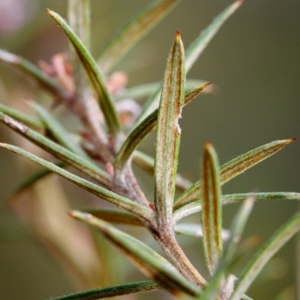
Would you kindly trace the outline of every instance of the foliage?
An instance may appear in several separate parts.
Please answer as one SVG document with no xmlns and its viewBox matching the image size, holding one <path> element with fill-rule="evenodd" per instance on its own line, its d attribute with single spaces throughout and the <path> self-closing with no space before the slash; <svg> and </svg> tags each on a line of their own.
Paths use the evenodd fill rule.
<svg viewBox="0 0 300 300">
<path fill-rule="evenodd" d="M 0 122 L 48 152 L 59 160 L 55 163 L 15 146 L 1 143 L 0 147 L 20 155 L 44 167 L 46 171 L 39 172 L 19 185 L 13 198 L 16 202 L 21 191 L 29 189 L 49 174 L 55 173 L 116 207 L 112 209 L 101 207 L 87 207 L 69 212 L 70 216 L 95 228 L 151 280 L 89 290 L 54 299 L 97 299 L 162 289 L 167 291 L 176 298 L 187 296 L 197 299 L 250 299 L 245 294 L 259 272 L 276 252 L 293 236 L 300 230 L 300 216 L 298 212 L 276 232 L 261 248 L 238 277 L 237 282 L 231 268 L 240 255 L 238 244 L 255 200 L 299 199 L 299 193 L 258 193 L 222 195 L 221 186 L 230 180 L 279 151 L 295 139 L 274 141 L 243 154 L 219 167 L 217 154 L 210 142 L 205 144 L 202 156 L 201 171 L 202 177 L 198 182 L 191 184 L 177 172 L 181 132 L 179 121 L 183 108 L 211 84 L 201 81 L 196 88 L 188 89 L 187 73 L 207 45 L 223 24 L 245 1 L 239 0 L 228 7 L 205 29 L 185 51 L 179 30 L 177 31 L 168 58 L 163 83 L 138 87 L 126 93 L 133 95 L 139 90 L 139 95 L 149 95 L 148 101 L 135 119 L 131 103 L 125 113 L 117 110 L 117 105 L 123 101 L 122 96 L 116 94 L 107 82 L 113 68 L 139 40 L 180 1 L 174 0 L 164 0 L 154 1 L 132 20 L 111 42 L 96 60 L 89 51 L 89 1 L 69 0 L 69 24 L 58 14 L 47 8 L 47 12 L 62 29 L 73 47 L 69 53 L 74 74 L 65 73 L 63 78 L 56 78 L 22 58 L 1 49 L 0 60 L 21 69 L 26 75 L 31 77 L 60 104 L 75 113 L 84 126 L 86 131 L 80 137 L 67 131 L 53 115 L 52 111 L 34 102 L 30 104 L 36 113 L 36 119 L 1 104 Z M 199 237 L 203 235 L 203 247 L 210 278 L 205 278 L 189 260 L 176 239 L 176 233 Z M 139 239 L 112 225 L 111 223 L 145 227 L 164 252 L 166 259 Z M 139 185 L 132 168 L 133 163 L 154 175 L 154 202 L 150 201 Z M 233 222 L 229 233 L 222 228 L 222 205 L 243 202 Z M 139 144 L 156 128 L 156 146 L 154 159 L 138 151 Z M 201 222 L 196 224 L 178 223 L 182 218 L 201 212 Z M 88 241 L 98 248 L 100 253 L 105 252 L 105 246 L 94 241 Z M 69 262 L 82 275 L 79 265 Z M 59 245 L 55 245 L 58 251 L 64 252 Z M 80 174 L 74 173 L 69 167 L 76 169 Z M 125 126 L 129 118 L 131 128 Z"/>
</svg>

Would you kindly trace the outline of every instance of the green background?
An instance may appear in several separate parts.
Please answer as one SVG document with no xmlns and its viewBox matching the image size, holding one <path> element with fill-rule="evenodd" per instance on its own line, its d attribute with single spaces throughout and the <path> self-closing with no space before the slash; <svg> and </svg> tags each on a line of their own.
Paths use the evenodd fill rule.
<svg viewBox="0 0 300 300">
<path fill-rule="evenodd" d="M 188 75 L 190 79 L 204 79 L 218 86 L 215 95 L 203 95 L 184 109 L 181 121 L 182 135 L 179 171 L 195 182 L 198 178 L 200 170 L 200 157 L 204 143 L 211 140 L 218 153 L 221 164 L 247 151 L 274 140 L 300 136 L 300 108 L 299 104 L 300 86 L 300 65 L 299 61 L 300 45 L 300 2 L 296 0 L 283 1 L 277 0 L 253 0 L 246 2 L 228 21 L 209 45 Z M 7 204 L 6 200 L 18 182 L 25 177 L 28 170 L 20 165 L 23 160 L 1 150 L 0 159 L 1 188 L 0 219 L 0 299 L 44 299 L 76 290 L 64 275 L 56 263 L 21 224 Z M 167 56 L 177 28 L 181 31 L 183 41 L 186 48 L 199 33 L 219 13 L 232 2 L 212 0 L 182 0 L 180 4 L 148 35 L 131 51 L 117 68 L 129 74 L 129 86 L 162 80 Z M 16 30 L 8 32 L 0 28 L 0 47 L 25 57 L 35 63 L 42 59 L 48 62 L 53 54 L 67 50 L 67 42 L 61 30 L 45 12 L 46 7 L 56 11 L 66 18 L 66 1 L 57 0 L 47 1 L 31 1 L 26 6 L 37 6 L 30 19 Z M 298 140 L 281 152 L 225 185 L 223 193 L 282 191 L 299 191 L 300 160 L 299 155 L 300 145 Z M 249 291 L 249 295 L 255 299 L 291 299 L 296 288 L 296 256 L 300 255 L 293 238 L 267 267 Z M 121 27 L 150 1 L 134 0 L 102 0 L 92 2 L 92 52 L 96 55 Z M 258 235 L 262 242 L 269 236 L 299 208 L 297 202 L 278 202 L 256 203 L 244 236 Z M 16 106 L 25 99 L 42 97 L 18 74 L 0 64 L 0 101 Z M 201 241 L 191 243 L 186 239 L 182 240 L 188 243 L 187 251 L 195 263 L 202 250 Z M 17 137 L 1 126 L 1 142 L 17 143 Z M 225 216 L 224 226 L 228 228 L 238 205 L 224 208 Z M 152 135 L 143 145 L 143 150 L 149 153 L 154 152 L 154 140 Z M 74 196 L 73 186 L 66 184 L 68 194 Z M 133 273 L 133 268 L 124 261 L 124 268 L 128 266 Z M 169 296 L 158 294 L 161 299 Z M 148 300 L 156 295 L 150 293 Z M 145 176 L 150 186 L 152 181 Z M 287 294 L 279 295 L 284 289 Z M 18 13 L 15 5 L 12 10 Z M 146 192 L 151 193 L 149 186 Z"/>
</svg>

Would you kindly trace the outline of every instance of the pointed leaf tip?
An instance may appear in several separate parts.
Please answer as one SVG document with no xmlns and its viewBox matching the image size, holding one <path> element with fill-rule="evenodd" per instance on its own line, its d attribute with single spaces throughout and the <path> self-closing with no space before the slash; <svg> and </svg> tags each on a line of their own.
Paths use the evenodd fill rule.
<svg viewBox="0 0 300 300">
<path fill-rule="evenodd" d="M 177 29 L 176 34 L 176 39 L 178 42 L 181 37 L 181 34 L 179 29 Z"/>
<path fill-rule="evenodd" d="M 82 212 L 80 211 L 73 210 L 68 212 L 69 216 L 71 216 L 73 218 L 80 220 L 85 220 L 92 219 L 93 217 L 93 215 L 89 213 Z"/>
<path fill-rule="evenodd" d="M 238 5 L 242 5 L 246 0 L 238 0 L 237 3 Z"/>
<path fill-rule="evenodd" d="M 213 147 L 211 142 L 209 141 L 208 140 L 205 144 L 205 148 L 207 149 L 211 149 Z"/>
</svg>

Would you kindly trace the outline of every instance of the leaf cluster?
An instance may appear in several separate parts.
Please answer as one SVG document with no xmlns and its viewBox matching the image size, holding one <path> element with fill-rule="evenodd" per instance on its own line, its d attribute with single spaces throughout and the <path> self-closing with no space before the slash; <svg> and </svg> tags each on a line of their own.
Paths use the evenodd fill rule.
<svg viewBox="0 0 300 300">
<path fill-rule="evenodd" d="M 176 298 L 188 295 L 194 299 L 250 299 L 245 293 L 259 272 L 276 252 L 293 236 L 300 230 L 300 216 L 298 212 L 272 236 L 260 249 L 238 277 L 237 282 L 230 269 L 239 257 L 238 244 L 255 200 L 299 199 L 299 193 L 251 193 L 222 195 L 222 185 L 281 150 L 295 139 L 278 140 L 264 145 L 239 156 L 220 167 L 216 151 L 210 142 L 204 145 L 200 169 L 202 178 L 192 184 L 177 172 L 181 133 L 180 122 L 182 109 L 211 84 L 204 81 L 197 81 L 197 87 L 189 89 L 190 81 L 186 79 L 186 75 L 210 41 L 225 22 L 245 1 L 239 0 L 235 2 L 218 15 L 208 27 L 200 34 L 185 51 L 179 30 L 177 31 L 168 58 L 164 76 L 161 84 L 150 84 L 132 88 L 120 95 L 113 95 L 107 84 L 107 78 L 118 63 L 135 44 L 177 4 L 179 0 L 159 0 L 152 3 L 137 15 L 111 42 L 96 59 L 91 55 L 88 45 L 82 42 L 82 33 L 71 26 L 57 13 L 47 9 L 48 13 L 64 32 L 73 48 L 74 79 L 77 75 L 78 83 L 73 90 L 67 90 L 54 78 L 19 56 L 0 50 L 0 60 L 16 67 L 32 78 L 57 101 L 75 113 L 86 129 L 86 137 L 75 136 L 66 130 L 53 115 L 52 111 L 35 102 L 30 103 L 36 114 L 35 118 L 1 104 L 0 122 L 56 157 L 58 162 L 53 163 L 16 146 L 1 143 L 0 147 L 22 156 L 42 166 L 46 169 L 33 175 L 19 185 L 13 198 L 50 174 L 55 173 L 96 196 L 100 199 L 114 205 L 116 209 L 90 208 L 68 212 L 70 216 L 96 228 L 104 237 L 124 254 L 150 280 L 92 290 L 60 297 L 54 299 L 97 299 L 142 292 L 164 289 Z M 177 241 L 176 234 L 201 237 L 210 278 L 206 278 L 193 266 Z M 119 102 L 128 96 L 135 98 L 149 96 L 147 101 L 129 131 L 125 129 L 116 107 Z M 165 253 L 165 258 L 140 240 L 113 226 L 112 223 L 143 227 L 147 229 Z M 153 202 L 148 199 L 139 185 L 132 168 L 133 163 L 154 176 Z M 228 232 L 222 228 L 222 205 L 243 202 Z M 156 128 L 155 155 L 154 159 L 138 150 L 140 143 Z M 199 216 L 199 222 L 194 224 L 186 223 L 181 219 L 194 214 Z M 89 4 L 87 0 L 85 10 L 77 10 L 74 20 L 85 17 Z M 81 28 L 87 36 L 90 28 Z M 74 173 L 70 167 L 77 170 L 80 175 Z"/>
</svg>

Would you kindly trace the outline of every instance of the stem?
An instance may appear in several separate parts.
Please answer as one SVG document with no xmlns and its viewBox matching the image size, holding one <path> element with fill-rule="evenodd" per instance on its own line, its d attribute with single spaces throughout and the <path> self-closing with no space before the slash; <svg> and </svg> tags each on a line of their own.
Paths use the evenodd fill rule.
<svg viewBox="0 0 300 300">
<path fill-rule="evenodd" d="M 155 232 L 151 231 L 153 235 L 156 240 L 160 245 L 162 249 L 170 259 L 174 265 L 183 276 L 198 286 L 204 288 L 207 284 L 206 280 L 202 277 L 189 260 L 177 242 L 173 228 L 165 228 L 159 232 Z"/>
</svg>

